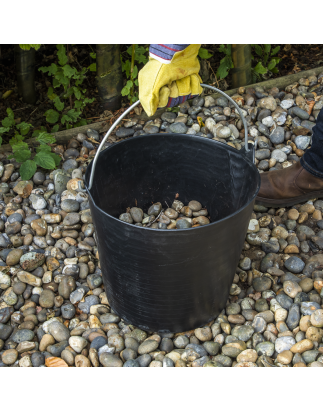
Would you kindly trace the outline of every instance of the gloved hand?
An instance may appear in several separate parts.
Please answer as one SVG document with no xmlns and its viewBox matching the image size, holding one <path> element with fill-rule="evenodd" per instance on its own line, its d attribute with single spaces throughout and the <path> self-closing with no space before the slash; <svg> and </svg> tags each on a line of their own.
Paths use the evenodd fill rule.
<svg viewBox="0 0 323 411">
<path fill-rule="evenodd" d="M 200 84 L 202 81 L 199 75 L 200 65 L 197 56 L 200 45 L 195 45 L 191 44 L 183 50 L 175 53 L 172 58 L 170 64 L 165 64 L 158 60 L 152 57 L 149 58 L 149 62 L 141 69 L 138 76 L 139 82 L 139 99 L 144 109 L 148 116 L 152 116 L 156 112 L 157 108 L 167 107 L 171 107 L 179 104 L 191 97 L 201 94 L 203 90 Z"/>
</svg>

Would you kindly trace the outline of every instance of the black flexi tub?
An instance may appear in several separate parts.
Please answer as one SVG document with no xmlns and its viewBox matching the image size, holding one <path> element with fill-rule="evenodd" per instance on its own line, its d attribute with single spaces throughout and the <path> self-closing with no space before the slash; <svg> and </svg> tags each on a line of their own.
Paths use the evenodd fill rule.
<svg viewBox="0 0 323 411">
<path fill-rule="evenodd" d="M 148 331 L 169 332 L 181 332 L 204 325 L 219 315 L 225 306 L 242 248 L 255 199 L 260 187 L 260 177 L 256 167 L 243 148 L 239 151 L 225 144 L 203 137 L 167 133 L 134 137 L 113 145 L 98 154 L 92 187 L 89 182 L 94 161 L 89 166 L 85 175 L 85 186 L 88 193 L 98 248 L 103 278 L 108 299 L 113 310 L 126 322 Z M 177 193 L 184 204 L 196 199 L 206 207 L 211 217 L 211 223 L 201 227 L 179 230 L 161 230 L 135 226 L 117 219 L 127 208 L 137 206 L 146 211 L 153 202 L 161 201 L 164 208 L 171 205 Z"/>
</svg>

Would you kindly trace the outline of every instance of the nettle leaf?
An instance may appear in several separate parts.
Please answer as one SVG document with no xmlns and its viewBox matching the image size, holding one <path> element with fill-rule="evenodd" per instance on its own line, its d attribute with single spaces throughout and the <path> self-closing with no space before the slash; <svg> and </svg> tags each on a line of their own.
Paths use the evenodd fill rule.
<svg viewBox="0 0 323 411">
<path fill-rule="evenodd" d="M 21 123 L 16 125 L 17 129 L 19 130 L 22 135 L 24 135 L 28 134 L 29 131 L 32 126 L 33 125 L 23 122 Z"/>
<path fill-rule="evenodd" d="M 13 152 L 14 153 L 21 150 L 25 150 L 28 149 L 28 144 L 25 142 L 21 141 L 17 141 L 17 142 L 11 144 L 11 145 Z"/>
<path fill-rule="evenodd" d="M 60 111 L 62 111 L 64 108 L 64 103 L 62 102 L 61 101 L 59 97 L 57 95 L 54 100 L 53 100 L 55 108 Z"/>
<path fill-rule="evenodd" d="M 8 127 L 0 127 L 0 134 L 2 134 L 7 132 L 11 129 Z"/>
<path fill-rule="evenodd" d="M 48 169 L 53 169 L 55 166 L 55 162 L 51 155 L 47 152 L 45 151 L 41 151 L 35 155 L 34 160 L 36 164 L 43 168 Z"/>
<path fill-rule="evenodd" d="M 9 140 L 9 144 L 13 147 L 13 146 L 18 144 L 23 141 L 24 137 L 22 135 L 16 134 L 15 135 L 15 136 Z"/>
<path fill-rule="evenodd" d="M 90 71 L 95 72 L 96 72 L 96 63 L 92 63 L 88 68 Z"/>
<path fill-rule="evenodd" d="M 55 166 L 58 166 L 59 165 L 61 161 L 61 157 L 58 155 L 54 153 L 49 153 L 50 157 L 51 156 L 55 163 Z"/>
<path fill-rule="evenodd" d="M 77 127 L 78 127 L 86 125 L 91 122 L 89 121 L 86 120 L 86 119 L 82 119 L 74 125 Z"/>
<path fill-rule="evenodd" d="M 52 63 L 51 65 L 47 67 L 43 67 L 39 68 L 39 71 L 46 73 L 47 71 L 49 74 L 50 75 L 55 75 L 57 71 L 58 68 L 56 64 Z"/>
<path fill-rule="evenodd" d="M 69 78 L 70 78 L 74 75 L 75 75 L 77 71 L 74 67 L 71 67 L 71 66 L 67 64 L 62 67 L 64 75 Z"/>
<path fill-rule="evenodd" d="M 203 48 L 200 48 L 198 54 L 201 59 L 207 59 L 211 57 L 212 57 L 213 54 L 209 53 L 207 49 Z"/>
<path fill-rule="evenodd" d="M 58 49 L 57 55 L 59 60 L 59 64 L 62 66 L 63 66 L 68 63 L 68 58 L 66 54 L 66 50 L 64 45 L 57 45 L 57 49 Z"/>
<path fill-rule="evenodd" d="M 280 46 L 278 46 L 274 48 L 271 53 L 271 56 L 273 56 L 279 52 L 280 48 Z"/>
<path fill-rule="evenodd" d="M 264 67 L 261 62 L 259 62 L 254 69 L 255 72 L 260 74 L 264 74 L 267 73 L 268 69 L 267 71 L 267 68 Z"/>
<path fill-rule="evenodd" d="M 260 46 L 256 44 L 255 47 L 256 54 L 260 57 L 262 57 L 263 53 L 263 51 L 261 47 L 262 46 Z"/>
<path fill-rule="evenodd" d="M 52 109 L 50 109 L 45 112 L 46 117 L 46 121 L 52 124 L 56 123 L 58 121 L 59 117 L 59 113 L 56 111 Z"/>
<path fill-rule="evenodd" d="M 29 159 L 31 156 L 31 152 L 28 150 L 24 149 L 16 151 L 13 155 L 13 158 L 15 158 L 17 162 L 22 163 Z"/>
<path fill-rule="evenodd" d="M 51 152 L 51 147 L 48 145 L 44 144 L 40 144 L 36 149 L 37 153 L 43 151 L 47 152 Z"/>
<path fill-rule="evenodd" d="M 51 144 L 55 143 L 56 139 L 51 134 L 44 132 L 43 132 L 39 134 L 39 135 L 36 139 L 37 142 L 44 145 Z"/>
<path fill-rule="evenodd" d="M 35 173 L 37 169 L 37 164 L 32 160 L 26 160 L 21 166 L 19 171 L 21 176 L 22 180 L 29 180 Z"/>
<path fill-rule="evenodd" d="M 74 103 L 74 107 L 77 108 L 81 108 L 83 106 L 83 102 L 78 100 L 77 99 Z"/>
<path fill-rule="evenodd" d="M 90 104 L 94 102 L 95 100 L 95 98 L 90 98 L 92 99 L 86 98 L 84 98 L 83 102 L 85 103 L 89 103 Z"/>
<path fill-rule="evenodd" d="M 96 53 L 92 52 L 89 53 L 91 58 L 96 59 Z"/>
</svg>

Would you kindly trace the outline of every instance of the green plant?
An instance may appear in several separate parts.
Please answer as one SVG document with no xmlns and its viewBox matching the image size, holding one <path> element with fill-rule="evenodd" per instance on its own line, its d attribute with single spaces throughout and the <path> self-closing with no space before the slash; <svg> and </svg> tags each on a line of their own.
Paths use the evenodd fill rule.
<svg viewBox="0 0 323 411">
<path fill-rule="evenodd" d="M 280 51 L 280 45 L 271 50 L 271 44 L 260 45 L 254 44 L 256 45 L 252 45 L 256 53 L 259 58 L 257 58 L 258 62 L 256 66 L 252 69 L 252 73 L 253 83 L 260 80 L 271 72 L 275 74 L 278 73 L 278 68 L 276 67 L 280 60 L 280 59 L 274 56 Z M 255 60 L 255 58 L 252 54 L 252 60 Z"/>
<path fill-rule="evenodd" d="M 209 52 L 207 49 L 200 47 L 198 54 L 198 56 L 202 59 L 208 59 L 214 55 L 210 53 Z"/>
<path fill-rule="evenodd" d="M 146 64 L 148 61 L 147 53 L 149 49 L 142 46 L 133 44 L 127 49 L 126 53 L 132 57 L 129 59 L 123 60 L 121 55 L 122 71 L 126 73 L 127 83 L 123 88 L 121 92 L 122 96 L 127 96 L 131 104 L 138 100 L 138 90 L 134 88 L 138 86 L 138 66 L 134 64 L 136 62 L 139 64 Z"/>
<path fill-rule="evenodd" d="M 20 48 L 24 50 L 31 50 L 29 49 L 33 48 L 37 51 L 40 48 L 41 44 L 19 44 Z"/>
<path fill-rule="evenodd" d="M 23 140 L 24 136 L 27 135 L 32 125 L 25 122 L 20 122 L 22 123 L 16 124 L 14 117 L 13 109 L 7 108 L 7 117 L 4 118 L 1 123 L 3 127 L 0 127 L 0 144 L 1 146 L 3 140 L 2 136 L 7 133 L 9 137 L 11 135 L 14 133 L 14 137 L 9 141 L 9 143 L 14 142 L 19 140 Z"/>
<path fill-rule="evenodd" d="M 257 62 L 256 66 L 252 68 L 252 82 L 256 82 L 268 77 L 273 73 L 275 74 L 278 73 L 278 68 L 276 67 L 280 60 L 280 59 L 274 56 L 280 51 L 280 45 L 271 50 L 271 44 L 266 44 L 264 45 L 252 45 L 252 50 L 256 53 L 255 57 L 252 53 L 251 57 L 252 61 Z M 232 59 L 231 45 L 229 44 L 226 45 L 222 44 L 219 49 L 219 51 L 224 53 L 225 57 L 221 59 L 220 64 L 217 71 L 217 76 L 221 79 L 225 78 L 229 73 L 230 69 L 234 67 Z"/>
<path fill-rule="evenodd" d="M 37 169 L 37 166 L 47 169 L 51 170 L 58 166 L 61 160 L 60 156 L 56 154 L 51 152 L 51 147 L 48 145 L 55 143 L 56 139 L 51 135 L 46 132 L 41 132 L 35 140 L 40 144 L 36 148 L 36 155 L 31 159 L 32 154 L 29 148 L 27 143 L 23 141 L 16 141 L 15 144 L 11 144 L 13 153 L 7 158 L 14 158 L 18 162 L 23 164 L 20 167 L 20 173 L 22 180 L 29 180 L 35 173 Z"/>
<path fill-rule="evenodd" d="M 231 50 L 231 44 L 226 45 L 222 44 L 219 49 L 219 51 L 224 53 L 225 57 L 224 58 L 220 60 L 220 64 L 217 71 L 217 77 L 221 79 L 225 78 L 228 74 L 230 69 L 234 67 L 233 64 Z"/>
<path fill-rule="evenodd" d="M 85 79 L 88 69 L 84 68 L 79 71 L 68 63 L 69 59 L 66 53 L 65 45 L 57 45 L 58 66 L 53 63 L 48 67 L 41 67 L 39 70 L 53 77 L 52 87 L 49 87 L 47 94 L 49 98 L 53 103 L 55 109 L 50 109 L 45 112 L 46 120 L 49 124 L 56 124 L 53 128 L 51 132 L 55 132 L 59 130 L 59 124 L 56 123 L 60 121 L 61 124 L 66 126 L 67 129 L 72 127 L 88 124 L 85 119 L 79 120 L 86 105 L 93 102 L 94 98 L 90 99 L 85 97 L 86 89 L 82 89 L 82 84 Z M 65 108 L 64 100 L 66 100 L 69 99 L 70 106 Z M 74 98 L 74 107 L 72 107 L 73 103 Z M 57 92 L 53 91 L 57 88 Z"/>
<path fill-rule="evenodd" d="M 17 162 L 22 163 L 20 169 L 20 175 L 23 180 L 27 180 L 31 178 L 37 170 L 37 166 L 47 169 L 53 169 L 58 165 L 61 159 L 57 154 L 51 152 L 51 147 L 48 145 L 55 143 L 56 139 L 45 131 L 41 130 L 33 133 L 33 135 L 37 135 L 36 140 L 40 145 L 36 148 L 36 154 L 33 159 L 30 159 L 32 155 L 27 143 L 23 141 L 32 126 L 29 124 L 24 122 L 16 124 L 12 109 L 8 108 L 7 111 L 8 116 L 2 121 L 2 127 L 0 127 L 0 146 L 2 142 L 2 135 L 8 134 L 8 137 L 13 136 L 9 141 L 12 148 L 13 154 L 8 157 L 9 159 L 14 158 Z"/>
</svg>

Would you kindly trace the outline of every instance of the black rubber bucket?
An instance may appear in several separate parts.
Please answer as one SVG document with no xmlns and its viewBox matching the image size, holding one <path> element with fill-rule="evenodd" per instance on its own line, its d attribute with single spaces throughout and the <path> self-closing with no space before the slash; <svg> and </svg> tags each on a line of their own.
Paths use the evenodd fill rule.
<svg viewBox="0 0 323 411">
<path fill-rule="evenodd" d="M 244 241 L 255 198 L 260 188 L 260 177 L 257 169 L 247 154 L 254 153 L 252 148 L 248 153 L 243 149 L 239 151 L 227 145 L 201 137 L 175 134 L 156 134 L 134 137 L 113 145 L 98 154 L 97 160 L 89 165 L 85 175 L 85 184 L 89 199 L 99 252 L 101 267 L 108 300 L 113 310 L 126 322 L 148 331 L 171 332 L 181 332 L 202 326 L 219 315 L 226 303 Z M 154 202 L 161 201 L 165 208 L 171 205 L 178 192 L 180 200 L 186 204 L 194 198 L 207 208 L 212 222 L 205 226 L 182 230 L 161 230 L 135 226 L 117 219 L 129 207 L 137 206 L 145 210 Z M 93 163 L 95 167 L 95 177 L 90 182 Z"/>
</svg>

